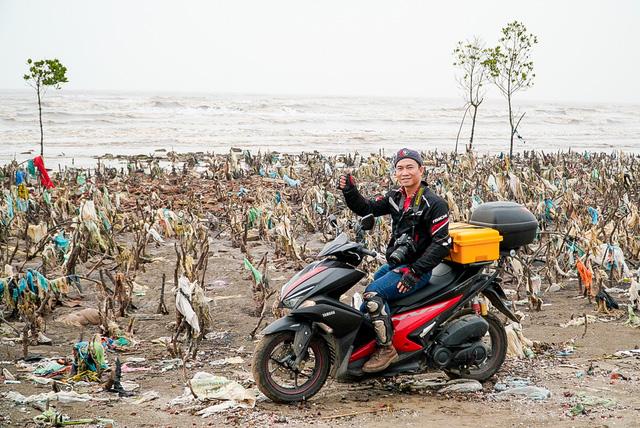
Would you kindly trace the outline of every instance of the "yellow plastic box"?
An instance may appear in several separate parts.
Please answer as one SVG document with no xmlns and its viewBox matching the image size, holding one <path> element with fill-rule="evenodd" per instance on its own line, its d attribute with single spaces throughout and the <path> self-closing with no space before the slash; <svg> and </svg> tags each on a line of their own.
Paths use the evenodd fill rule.
<svg viewBox="0 0 640 428">
<path fill-rule="evenodd" d="M 453 241 L 453 246 L 447 259 L 457 263 L 464 264 L 487 261 L 497 260 L 499 257 L 499 244 L 503 239 L 497 230 L 485 227 L 472 225 L 467 223 L 456 222 L 449 225 L 449 233 Z"/>
</svg>

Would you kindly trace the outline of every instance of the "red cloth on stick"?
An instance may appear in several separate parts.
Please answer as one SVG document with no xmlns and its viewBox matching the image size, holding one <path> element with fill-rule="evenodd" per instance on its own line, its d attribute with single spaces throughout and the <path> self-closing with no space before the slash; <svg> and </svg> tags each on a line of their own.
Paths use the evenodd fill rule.
<svg viewBox="0 0 640 428">
<path fill-rule="evenodd" d="M 48 174 L 45 168 L 43 160 L 41 156 L 38 156 L 33 159 L 34 164 L 40 172 L 40 179 L 42 184 L 48 189 L 55 187 Z"/>
</svg>

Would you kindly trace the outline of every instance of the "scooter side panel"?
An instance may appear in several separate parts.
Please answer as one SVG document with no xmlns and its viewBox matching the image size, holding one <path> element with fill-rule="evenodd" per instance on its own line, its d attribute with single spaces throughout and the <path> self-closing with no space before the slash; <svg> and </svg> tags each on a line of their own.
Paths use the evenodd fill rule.
<svg viewBox="0 0 640 428">
<path fill-rule="evenodd" d="M 397 351 L 402 352 L 409 352 L 421 350 L 423 346 L 411 340 L 408 336 L 417 329 L 430 321 L 440 314 L 455 306 L 463 296 L 459 295 L 445 301 L 392 316 L 392 320 L 394 327 L 394 331 L 393 344 Z M 377 346 L 374 339 L 359 348 L 353 352 L 349 362 L 355 362 L 372 354 Z"/>
<path fill-rule="evenodd" d="M 358 312 L 351 310 L 351 308 L 345 308 L 341 307 L 336 304 L 326 304 L 322 303 L 313 306 L 296 309 L 291 315 L 297 318 L 303 318 L 312 321 L 324 323 L 333 329 L 333 334 L 337 337 L 341 337 L 359 328 L 363 320 L 363 316 Z"/>
<path fill-rule="evenodd" d="M 295 319 L 291 316 L 285 316 L 273 322 L 266 327 L 262 330 L 261 334 L 267 335 L 283 331 L 296 331 L 302 328 L 300 321 Z"/>
<path fill-rule="evenodd" d="M 422 308 L 396 315 L 392 317 L 394 328 L 394 334 L 393 343 L 395 348 L 401 352 L 407 352 L 420 350 L 423 346 L 411 340 L 408 336 L 419 327 L 430 321 L 438 315 L 456 305 L 463 295 L 459 295 L 454 298 Z"/>
</svg>

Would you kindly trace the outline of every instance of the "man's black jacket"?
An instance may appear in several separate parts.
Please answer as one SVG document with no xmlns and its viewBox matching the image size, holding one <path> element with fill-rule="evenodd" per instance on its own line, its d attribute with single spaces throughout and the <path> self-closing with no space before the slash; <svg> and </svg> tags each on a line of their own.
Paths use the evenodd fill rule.
<svg viewBox="0 0 640 428">
<path fill-rule="evenodd" d="M 343 191 L 347 206 L 354 212 L 361 216 L 372 214 L 377 217 L 388 214 L 392 216 L 392 237 L 387 247 L 386 254 L 387 260 L 396 247 L 395 241 L 406 232 L 413 238 L 416 244 L 416 251 L 410 255 L 404 263 L 409 265 L 416 274 L 421 275 L 429 272 L 448 255 L 451 247 L 451 239 L 448 232 L 449 218 L 449 211 L 447 202 L 428 188 L 426 183 L 422 180 L 420 188 L 416 193 L 407 210 L 403 212 L 406 196 L 402 188 L 391 190 L 382 198 L 374 199 L 367 199 L 362 196 L 355 185 Z"/>
</svg>

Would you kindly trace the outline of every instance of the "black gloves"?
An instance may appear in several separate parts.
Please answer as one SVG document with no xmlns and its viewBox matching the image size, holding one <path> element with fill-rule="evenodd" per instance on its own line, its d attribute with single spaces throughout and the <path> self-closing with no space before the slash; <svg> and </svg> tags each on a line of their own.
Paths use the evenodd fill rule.
<svg viewBox="0 0 640 428">
<path fill-rule="evenodd" d="M 355 187 L 355 180 L 354 178 L 351 174 L 341 175 L 338 184 L 338 188 L 344 192 L 349 191 Z"/>
<path fill-rule="evenodd" d="M 408 292 L 416 286 L 419 281 L 420 281 L 421 277 L 411 270 L 411 268 L 406 267 L 399 270 L 403 273 L 403 275 L 400 281 L 397 286 L 398 290 L 402 293 Z"/>
</svg>

